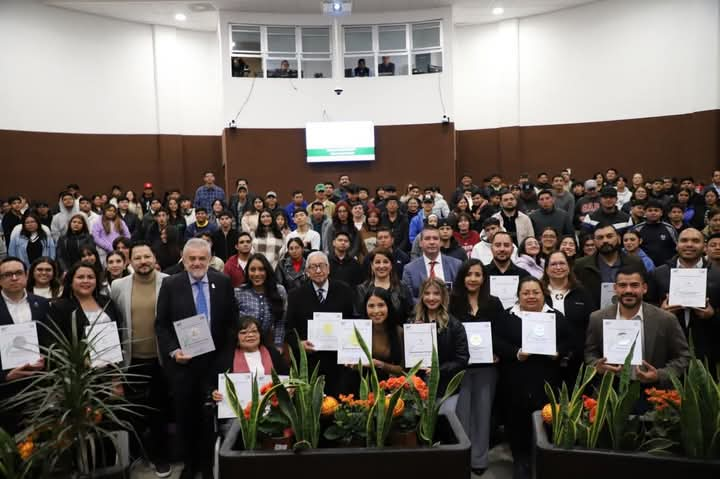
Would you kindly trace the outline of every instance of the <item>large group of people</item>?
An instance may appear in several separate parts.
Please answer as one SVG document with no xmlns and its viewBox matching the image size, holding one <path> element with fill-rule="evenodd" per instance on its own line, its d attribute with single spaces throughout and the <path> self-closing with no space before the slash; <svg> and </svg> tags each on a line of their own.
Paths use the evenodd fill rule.
<svg viewBox="0 0 720 479">
<path fill-rule="evenodd" d="M 213 433 L 206 423 L 205 402 L 222 400 L 216 378 L 225 371 L 265 374 L 287 371 L 289 354 L 303 348 L 326 379 L 326 394 L 356 393 L 360 381 L 356 368 L 337 364 L 336 352 L 316 350 L 308 334 L 308 320 L 321 311 L 372 320 L 372 360 L 382 377 L 400 375 L 414 365 L 404 364 L 403 323 L 436 323 L 441 395 L 455 373 L 466 371 L 459 392 L 443 407 L 454 408 L 472 443 L 471 468 L 479 474 L 487 467 L 491 434 L 502 424 L 514 456 L 515 478 L 529 477 L 531 414 L 546 402 L 544 384 L 572 386 L 582 363 L 613 374 L 621 369 L 603 356 L 602 319 L 639 319 L 643 321 L 643 361 L 632 377 L 647 385 L 670 386 L 670 373 L 681 376 L 690 359 L 689 341 L 696 356 L 713 364 L 720 360 L 720 210 L 720 170 L 703 189 L 691 177 L 646 179 L 638 172 L 627 178 L 611 168 L 586 180 L 572 180 L 570 170 L 509 182 L 495 173 L 476 186 L 471 175 L 463 175 L 456 190 L 446 200 L 437 186 L 408 185 L 400 192 L 391 184 L 371 189 L 351 183 L 349 175 L 314 185 L 310 201 L 297 189 L 283 207 L 276 192 L 252 193 L 247 179 L 238 179 L 228 195 L 208 171 L 192 197 L 174 189 L 159 197 L 147 182 L 140 196 L 115 184 L 109 194 L 85 194 L 73 183 L 57 195 L 57 206 L 16 195 L 2 202 L 2 235 L 0 239 L 0 324 L 55 321 L 65 335 L 83 334 L 84 328 L 70 328 L 71 317 L 87 325 L 115 321 L 122 333 L 124 362 L 145 379 L 117 385 L 117 393 L 155 409 L 133 420 L 141 441 L 133 446 L 133 454 L 147 457 L 159 477 L 169 476 L 168 422 L 175 421 L 184 463 L 183 478 L 211 474 Z M 678 268 L 707 268 L 707 301 L 703 307 L 683 307 L 669 302 L 671 272 Z M 550 313 L 555 321 L 556 355 L 540 355 L 523 351 L 523 319 L 529 313 Z M 208 321 L 216 351 L 193 357 L 182 350 L 172 323 L 200 314 Z M 470 364 L 470 347 L 463 323 L 490 322 L 493 342 L 493 363 Z M 47 366 L 42 361 L 0 372 L 0 399 L 16 393 L 20 380 Z M 0 426 L 11 432 L 19 430 L 18 411 L 0 410 Z M 41 344 L 57 340 L 40 334 Z"/>
</svg>

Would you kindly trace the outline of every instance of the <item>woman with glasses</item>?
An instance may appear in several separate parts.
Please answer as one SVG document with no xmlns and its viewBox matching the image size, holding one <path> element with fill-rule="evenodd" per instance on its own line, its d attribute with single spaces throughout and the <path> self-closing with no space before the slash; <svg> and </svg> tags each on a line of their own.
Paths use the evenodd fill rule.
<svg viewBox="0 0 720 479">
<path fill-rule="evenodd" d="M 514 261 L 517 266 L 527 271 L 533 276 L 539 279 L 542 278 L 545 261 L 541 256 L 541 246 L 535 237 L 528 237 L 522 241 L 518 249 L 518 258 Z"/>
<path fill-rule="evenodd" d="M 541 251 L 540 256 L 543 258 L 547 258 L 552 252 L 557 251 L 559 244 L 559 239 L 557 231 L 552 227 L 548 226 L 543 229 L 541 233 L 540 241 L 541 247 Z"/>
<path fill-rule="evenodd" d="M 569 259 L 565 253 L 558 251 L 550 255 L 545 266 L 545 274 L 542 281 L 548 293 L 547 302 L 556 310 L 564 315 L 570 334 L 570 345 L 567 356 L 561 363 L 561 371 L 563 382 L 564 380 L 570 389 L 574 384 L 579 368 L 583 361 L 585 335 L 589 320 L 589 316 L 594 310 L 592 298 L 585 288 L 578 282 L 572 269 Z"/>
<path fill-rule="evenodd" d="M 40 257 L 34 261 L 29 270 L 26 290 L 30 293 L 48 299 L 53 300 L 59 298 L 62 292 L 62 285 L 60 279 L 60 273 L 56 262 L 52 259 L 48 257 Z"/>
</svg>

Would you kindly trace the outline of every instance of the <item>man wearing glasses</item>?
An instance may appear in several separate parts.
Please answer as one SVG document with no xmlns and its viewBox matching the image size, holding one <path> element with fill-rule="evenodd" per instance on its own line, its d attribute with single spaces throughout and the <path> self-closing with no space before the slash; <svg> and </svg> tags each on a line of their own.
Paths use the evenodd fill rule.
<svg viewBox="0 0 720 479">
<path fill-rule="evenodd" d="M 327 255 L 323 252 L 317 251 L 309 254 L 306 261 L 306 274 L 310 280 L 290 293 L 288 298 L 286 340 L 296 358 L 299 358 L 297 339 L 301 340 L 302 347 L 309 353 L 308 357 L 311 370 L 320 361 L 320 374 L 324 374 L 326 378 L 326 394 L 337 395 L 341 370 L 337 363 L 336 351 L 315 351 L 313 343 L 307 340 L 308 330 L 307 320 L 312 320 L 315 312 L 327 312 L 342 313 L 343 319 L 353 319 L 353 291 L 345 282 L 329 280 L 329 263 Z"/>
<path fill-rule="evenodd" d="M 0 326 L 42 321 L 46 318 L 48 310 L 48 303 L 46 299 L 26 292 L 27 274 L 25 264 L 17 257 L 7 257 L 0 262 L 0 322 Z M 8 370 L 2 364 L 0 358 L 0 403 L 14 395 L 27 385 L 27 381 L 19 381 L 44 367 L 44 362 L 42 358 L 33 364 L 27 364 Z M 0 412 L 0 427 L 11 434 L 20 431 L 20 411 L 3 408 Z M 15 384 L 5 384 L 17 381 Z"/>
</svg>

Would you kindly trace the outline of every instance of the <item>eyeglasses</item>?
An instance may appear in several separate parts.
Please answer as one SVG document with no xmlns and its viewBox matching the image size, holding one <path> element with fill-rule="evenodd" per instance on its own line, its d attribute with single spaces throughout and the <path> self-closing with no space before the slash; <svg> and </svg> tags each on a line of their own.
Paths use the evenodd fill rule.
<svg viewBox="0 0 720 479">
<path fill-rule="evenodd" d="M 328 265 L 324 263 L 319 263 L 321 264 L 308 264 L 307 267 L 308 270 L 324 270 L 328 268 Z"/>
<path fill-rule="evenodd" d="M 25 276 L 25 271 L 21 270 L 17 270 L 17 271 L 6 272 L 0 274 L 0 279 L 4 279 L 2 280 L 9 279 L 15 277 L 20 277 L 18 278 Z"/>
<path fill-rule="evenodd" d="M 247 330 L 239 331 L 239 335 L 244 337 L 247 336 L 254 335 L 258 335 L 259 333 L 260 332 L 256 329 L 251 329 L 253 330 Z"/>
</svg>

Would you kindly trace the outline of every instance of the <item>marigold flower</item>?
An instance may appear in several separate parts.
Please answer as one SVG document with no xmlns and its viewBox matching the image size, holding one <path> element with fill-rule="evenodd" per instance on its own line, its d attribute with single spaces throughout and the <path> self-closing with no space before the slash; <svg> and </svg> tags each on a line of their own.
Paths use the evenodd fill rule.
<svg viewBox="0 0 720 479">
<path fill-rule="evenodd" d="M 398 399 L 393 410 L 393 418 L 398 417 L 402 415 L 404 411 L 405 405 L 405 404 L 402 398 L 398 398 Z M 386 397 L 386 405 L 390 406 L 389 405 L 389 397 Z"/>
<path fill-rule="evenodd" d="M 22 460 L 27 460 L 31 456 L 33 452 L 35 447 L 33 442 L 29 436 L 26 441 L 21 442 L 18 446 L 18 452 Z"/>
<path fill-rule="evenodd" d="M 597 406 L 597 400 L 591 397 L 584 395 L 582 396 L 583 400 L 583 405 L 586 410 L 591 410 Z"/>
<path fill-rule="evenodd" d="M 334 397 L 330 396 L 324 396 L 321 407 L 321 416 L 329 416 L 333 415 L 339 406 L 338 401 Z"/>
<path fill-rule="evenodd" d="M 590 409 L 589 415 L 589 419 L 590 423 L 594 423 L 595 421 L 597 411 L 597 407 L 592 407 L 594 408 Z"/>
<path fill-rule="evenodd" d="M 553 416 L 552 405 L 549 403 L 543 407 L 541 414 L 543 421 L 547 424 L 553 423 L 552 422 Z M 559 406 L 557 409 L 559 410 Z"/>
</svg>

